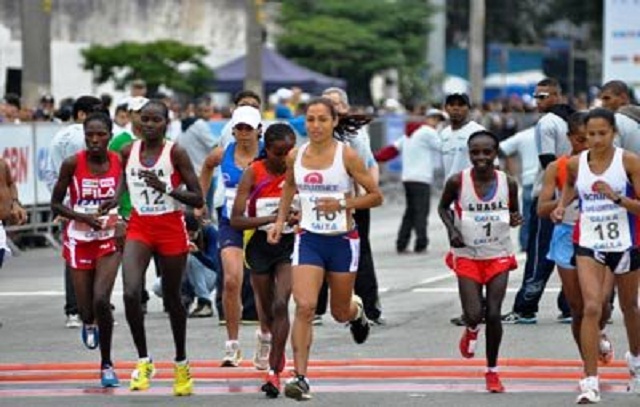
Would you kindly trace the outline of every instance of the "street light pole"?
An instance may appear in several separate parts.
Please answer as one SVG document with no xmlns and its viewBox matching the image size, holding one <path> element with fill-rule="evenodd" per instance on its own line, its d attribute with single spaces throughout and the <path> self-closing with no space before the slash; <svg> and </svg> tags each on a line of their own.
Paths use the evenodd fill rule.
<svg viewBox="0 0 640 407">
<path fill-rule="evenodd" d="M 262 62 L 263 37 L 264 17 L 263 4 L 264 0 L 245 0 L 246 22 L 246 43 L 245 72 L 246 74 L 244 84 L 244 88 L 255 92 L 262 97 L 263 93 Z"/>
<path fill-rule="evenodd" d="M 474 104 L 481 104 L 483 99 L 484 89 L 483 79 L 484 73 L 484 55 L 485 49 L 484 44 L 485 22 L 485 11 L 486 9 L 485 0 L 470 0 L 470 38 L 468 51 L 469 69 L 469 76 L 471 84 L 471 99 Z"/>
<path fill-rule="evenodd" d="M 22 100 L 28 106 L 36 106 L 40 98 L 43 94 L 51 92 L 51 52 L 50 48 L 51 38 L 50 28 L 51 10 L 51 0 L 20 1 L 21 15 L 22 49 Z"/>
</svg>

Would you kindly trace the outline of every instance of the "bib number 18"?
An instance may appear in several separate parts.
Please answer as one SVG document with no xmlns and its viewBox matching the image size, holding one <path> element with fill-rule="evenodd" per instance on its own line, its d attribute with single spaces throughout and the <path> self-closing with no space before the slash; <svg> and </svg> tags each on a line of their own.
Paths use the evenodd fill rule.
<svg viewBox="0 0 640 407">
<path fill-rule="evenodd" d="M 598 233 L 600 240 L 614 240 L 620 237 L 619 225 L 615 222 L 612 222 L 604 224 L 598 224 L 594 229 L 595 232 Z"/>
</svg>

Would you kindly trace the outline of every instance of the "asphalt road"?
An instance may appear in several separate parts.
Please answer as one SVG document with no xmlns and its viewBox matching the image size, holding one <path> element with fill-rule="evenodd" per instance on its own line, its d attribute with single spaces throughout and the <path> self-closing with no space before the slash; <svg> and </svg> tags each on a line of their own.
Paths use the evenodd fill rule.
<svg viewBox="0 0 640 407">
<path fill-rule="evenodd" d="M 455 280 L 443 263 L 447 242 L 443 227 L 433 212 L 430 221 L 431 244 L 427 254 L 396 255 L 394 241 L 402 210 L 400 203 L 392 201 L 373 212 L 372 240 L 387 325 L 375 327 L 367 343 L 360 346 L 353 344 L 347 328 L 325 317 L 325 325 L 316 328 L 311 358 L 318 364 L 309 371 L 315 398 L 308 405 L 383 406 L 550 406 L 573 405 L 580 369 L 568 326 L 556 323 L 555 298 L 560 287 L 554 276 L 542 301 L 538 324 L 530 326 L 506 326 L 501 355 L 504 361 L 502 371 L 507 394 L 491 395 L 484 392 L 483 368 L 484 340 L 481 333 L 476 359 L 470 362 L 461 361 L 457 348 L 461 328 L 452 326 L 448 321 L 460 311 Z M 8 260 L 0 273 L 0 397 L 0 406 L 103 406 L 126 405 L 144 406 L 189 405 L 244 406 L 295 402 L 290 400 L 268 401 L 258 390 L 262 374 L 249 367 L 221 371 L 216 366 L 223 353 L 225 333 L 215 317 L 188 321 L 188 351 L 196 381 L 196 396 L 176 400 L 170 393 L 169 371 L 155 383 L 150 393 L 132 395 L 124 387 L 106 394 L 97 387 L 98 354 L 85 349 L 80 342 L 79 331 L 64 328 L 62 265 L 60 254 L 50 249 L 35 249 Z M 610 332 L 617 354 L 617 363 L 603 371 L 603 403 L 618 406 L 640 406 L 640 398 L 624 392 L 626 370 L 620 361 L 627 347 L 620 314 L 616 310 Z M 171 361 L 173 350 L 168 321 L 157 298 L 152 298 L 146 322 L 149 349 L 156 361 Z M 114 358 L 122 381 L 126 381 L 130 363 L 137 358 L 123 313 L 121 285 L 118 280 L 113 298 L 119 323 L 114 332 Z M 251 356 L 255 327 L 242 327 L 241 341 L 247 359 Z M 512 274 L 504 310 L 509 310 L 521 278 L 521 268 Z M 15 375 L 36 374 L 32 379 L 17 380 Z M 154 272 L 148 272 L 148 282 L 152 283 Z M 37 378 L 43 371 L 50 378 Z M 53 380 L 68 376 L 67 381 Z"/>
</svg>

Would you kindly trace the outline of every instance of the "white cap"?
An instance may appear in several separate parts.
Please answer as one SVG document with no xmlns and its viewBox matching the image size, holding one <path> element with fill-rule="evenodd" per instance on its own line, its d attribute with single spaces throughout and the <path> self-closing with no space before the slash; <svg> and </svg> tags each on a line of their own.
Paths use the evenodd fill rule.
<svg viewBox="0 0 640 407">
<path fill-rule="evenodd" d="M 442 118 L 444 120 L 448 120 L 449 118 L 447 113 L 441 110 L 433 108 L 432 108 L 428 110 L 427 111 L 425 116 L 428 117 L 438 116 Z"/>
<path fill-rule="evenodd" d="M 290 99 L 293 95 L 293 91 L 287 88 L 279 88 L 276 92 L 278 99 L 282 100 L 286 100 Z"/>
<path fill-rule="evenodd" d="M 149 101 L 150 100 L 146 98 L 141 96 L 135 96 L 137 97 L 132 97 L 128 99 L 127 104 L 127 110 L 137 112 L 141 110 Z"/>
<path fill-rule="evenodd" d="M 249 106 L 243 106 L 236 108 L 233 112 L 231 120 L 232 124 L 232 128 L 239 124 L 246 124 L 250 126 L 254 129 L 256 129 L 260 126 L 261 122 L 261 115 L 259 110 L 253 107 Z"/>
</svg>

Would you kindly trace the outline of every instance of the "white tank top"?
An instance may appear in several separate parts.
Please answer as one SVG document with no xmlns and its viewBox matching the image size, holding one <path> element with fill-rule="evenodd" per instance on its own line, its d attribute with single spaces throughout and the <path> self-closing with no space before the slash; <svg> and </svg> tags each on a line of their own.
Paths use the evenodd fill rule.
<svg viewBox="0 0 640 407">
<path fill-rule="evenodd" d="M 460 195 L 455 205 L 455 212 L 454 223 L 462 235 L 466 247 L 460 248 L 452 248 L 454 255 L 461 257 L 477 259 L 490 259 L 511 256 L 513 252 L 510 234 L 509 189 L 506 173 L 495 170 L 496 185 L 493 196 L 485 200 L 478 196 L 473 182 L 472 169 L 470 168 L 461 172 L 461 182 Z"/>
<path fill-rule="evenodd" d="M 602 252 L 622 252 L 633 246 L 633 239 L 631 227 L 634 222 L 634 218 L 627 210 L 611 201 L 602 194 L 593 191 L 593 184 L 598 181 L 604 181 L 620 196 L 631 197 L 630 183 L 623 162 L 623 149 L 617 147 L 612 162 L 602 174 L 594 174 L 589 167 L 588 158 L 588 151 L 582 152 L 579 159 L 578 175 L 576 181 L 576 188 L 580 202 L 580 212 L 578 236 L 578 244 L 583 247 Z"/>
<path fill-rule="evenodd" d="M 331 214 L 320 213 L 315 209 L 317 198 L 328 198 L 343 199 L 353 194 L 353 180 L 347 172 L 343 160 L 344 143 L 337 142 L 333 164 L 328 168 L 319 170 L 303 168 L 302 159 L 304 153 L 308 147 L 309 143 L 304 144 L 298 151 L 294 167 L 295 180 L 299 196 L 301 208 L 301 229 L 320 234 L 334 234 L 345 233 L 349 231 L 349 215 L 345 209 Z"/>
<path fill-rule="evenodd" d="M 137 140 L 133 142 L 126 168 L 126 179 L 131 198 L 132 205 L 139 215 L 159 215 L 174 212 L 180 210 L 180 205 L 176 200 L 164 193 L 147 186 L 143 179 L 138 176 L 139 171 L 144 170 L 154 172 L 160 180 L 176 189 L 177 186 L 174 180 L 174 168 L 171 158 L 171 153 L 174 143 L 168 140 L 165 141 L 163 149 L 158 158 L 153 166 L 146 166 L 141 163 L 140 158 L 141 140 Z"/>
</svg>

